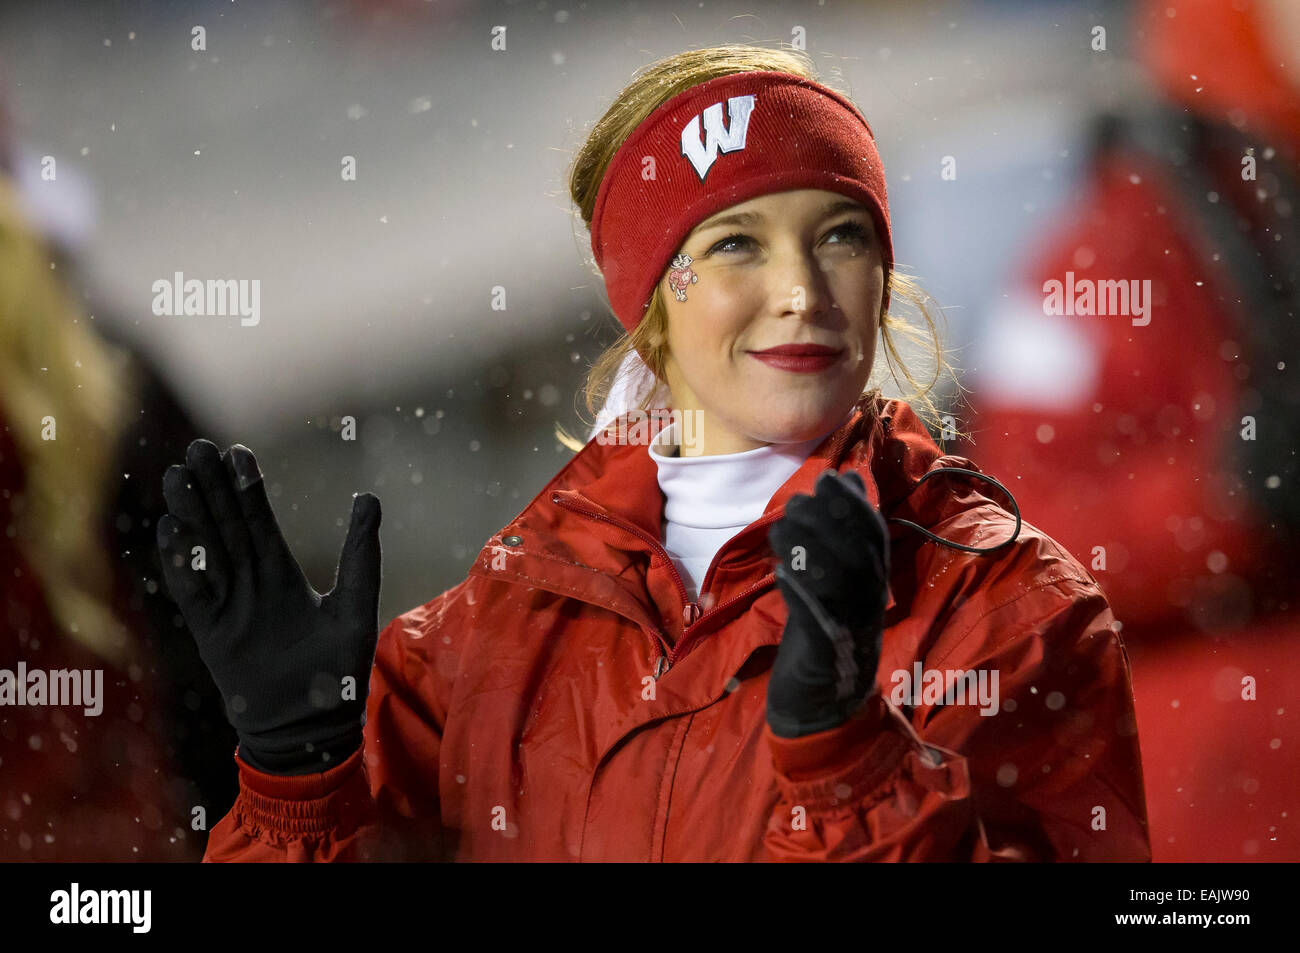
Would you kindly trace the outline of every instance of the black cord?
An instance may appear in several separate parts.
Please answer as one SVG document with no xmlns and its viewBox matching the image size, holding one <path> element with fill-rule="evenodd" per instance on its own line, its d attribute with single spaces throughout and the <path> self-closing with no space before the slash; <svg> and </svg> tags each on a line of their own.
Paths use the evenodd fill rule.
<svg viewBox="0 0 1300 953">
<path fill-rule="evenodd" d="M 1015 518 L 1015 527 L 1011 536 L 1003 542 L 990 547 L 973 547 L 951 541 L 937 535 L 912 521 L 894 517 L 887 518 L 887 522 L 894 522 L 914 529 L 934 542 L 962 551 L 978 554 L 987 554 L 1011 545 L 1017 538 L 1021 528 L 1022 520 L 1015 498 L 1005 486 L 991 476 L 964 468 L 952 467 L 942 467 L 931 470 L 919 479 L 913 488 L 912 493 L 932 476 L 940 473 L 951 472 L 959 473 L 985 481 L 997 487 L 1006 495 Z"/>
</svg>

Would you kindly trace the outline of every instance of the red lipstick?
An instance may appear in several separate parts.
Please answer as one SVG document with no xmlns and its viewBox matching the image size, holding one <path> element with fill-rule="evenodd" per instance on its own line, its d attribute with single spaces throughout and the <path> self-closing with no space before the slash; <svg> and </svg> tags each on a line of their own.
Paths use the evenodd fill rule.
<svg viewBox="0 0 1300 953">
<path fill-rule="evenodd" d="M 815 344 L 787 344 L 759 351 L 748 352 L 757 359 L 775 368 L 796 372 L 814 372 L 823 370 L 838 361 L 844 350 Z"/>
</svg>

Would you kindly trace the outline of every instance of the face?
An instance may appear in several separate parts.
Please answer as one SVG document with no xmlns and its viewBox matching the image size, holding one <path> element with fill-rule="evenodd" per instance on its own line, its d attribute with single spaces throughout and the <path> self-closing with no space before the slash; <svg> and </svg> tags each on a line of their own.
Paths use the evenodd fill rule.
<svg viewBox="0 0 1300 953">
<path fill-rule="evenodd" d="M 703 411 L 702 452 L 708 454 L 739 452 L 768 444 L 804 441 L 836 427 L 862 392 L 872 369 L 884 284 L 882 257 L 871 216 L 864 205 L 832 191 L 805 189 L 761 196 L 728 208 L 701 222 L 687 237 L 659 287 L 668 314 L 668 353 L 665 370 L 675 409 Z M 781 356 L 771 350 L 797 347 L 806 354 Z"/>
</svg>

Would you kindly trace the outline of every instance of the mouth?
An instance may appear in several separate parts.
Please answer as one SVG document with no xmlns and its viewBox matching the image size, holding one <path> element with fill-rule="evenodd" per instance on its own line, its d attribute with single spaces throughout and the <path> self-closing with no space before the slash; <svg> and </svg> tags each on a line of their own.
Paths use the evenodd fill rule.
<svg viewBox="0 0 1300 953">
<path fill-rule="evenodd" d="M 752 356 L 770 366 L 778 369 L 802 373 L 820 371 L 836 363 L 845 352 L 845 348 L 835 348 L 814 344 L 787 344 L 759 351 L 748 351 Z"/>
</svg>

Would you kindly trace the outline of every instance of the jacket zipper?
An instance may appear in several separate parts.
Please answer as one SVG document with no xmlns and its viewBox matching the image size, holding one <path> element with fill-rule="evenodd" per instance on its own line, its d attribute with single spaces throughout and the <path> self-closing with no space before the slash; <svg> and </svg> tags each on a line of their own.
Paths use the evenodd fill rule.
<svg viewBox="0 0 1300 953">
<path fill-rule="evenodd" d="M 703 617 L 733 605 L 775 581 L 775 573 L 770 573 L 757 583 L 731 599 L 704 612 L 698 602 L 691 601 L 676 566 L 659 541 L 634 524 L 592 510 L 552 494 L 552 502 L 580 515 L 605 522 L 633 535 L 650 545 L 661 557 L 669 570 L 684 607 L 683 617 L 685 624 L 682 636 L 672 648 L 664 652 L 662 636 L 660 642 L 661 655 L 654 674 L 656 680 L 685 654 L 685 648 L 691 641 L 691 631 Z M 716 563 L 716 553 L 700 586 L 701 594 L 705 592 L 713 576 Z M 751 528 L 774 521 L 780 515 L 773 512 L 751 524 Z"/>
<path fill-rule="evenodd" d="M 769 573 L 758 582 L 731 599 L 714 607 L 699 617 L 697 622 L 706 615 L 718 612 L 732 605 L 745 599 L 753 593 L 765 588 L 775 581 L 775 573 Z M 693 643 L 694 634 L 688 630 L 695 627 L 693 625 L 683 632 L 683 636 L 673 648 L 669 655 L 669 664 L 674 663 L 686 654 L 686 646 Z"/>
</svg>

